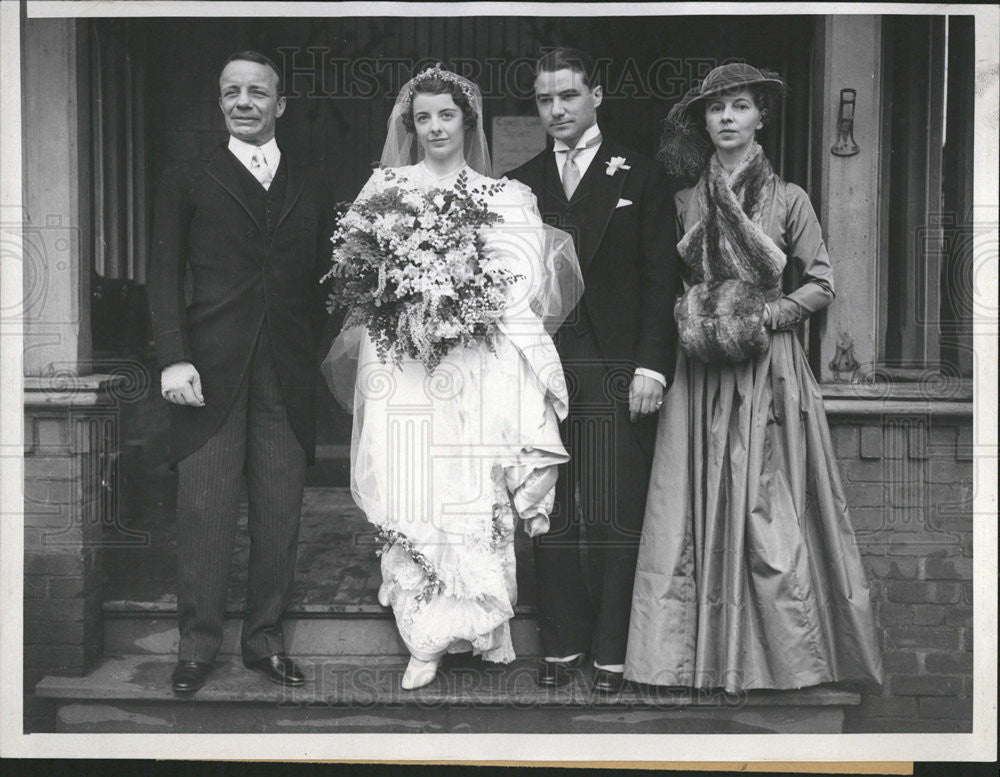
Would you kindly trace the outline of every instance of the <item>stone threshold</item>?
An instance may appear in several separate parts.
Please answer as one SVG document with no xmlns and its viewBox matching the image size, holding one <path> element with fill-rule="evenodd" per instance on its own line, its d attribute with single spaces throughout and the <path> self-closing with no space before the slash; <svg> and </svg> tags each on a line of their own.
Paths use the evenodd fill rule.
<svg viewBox="0 0 1000 777">
<path fill-rule="evenodd" d="M 206 686 L 193 696 L 180 699 L 170 691 L 169 678 L 176 661 L 174 656 L 127 655 L 109 656 L 87 677 L 45 676 L 34 689 L 37 696 L 63 700 L 148 701 L 202 704 L 219 703 L 247 703 L 291 707 L 309 705 L 368 707 L 379 705 L 541 707 L 616 707 L 659 709 L 695 708 L 726 709 L 794 707 L 842 707 L 860 704 L 860 694 L 831 684 L 796 690 L 758 690 L 739 693 L 646 687 L 628 687 L 617 695 L 595 694 L 590 687 L 591 668 L 579 670 L 570 684 L 558 689 L 540 689 L 535 683 L 535 659 L 519 659 L 509 664 L 493 664 L 463 657 L 447 658 L 433 683 L 415 691 L 405 691 L 399 686 L 406 660 L 396 656 L 303 656 L 295 657 L 309 681 L 302 688 L 290 689 L 272 684 L 259 674 L 243 667 L 238 657 L 225 657 L 218 660 Z"/>
</svg>

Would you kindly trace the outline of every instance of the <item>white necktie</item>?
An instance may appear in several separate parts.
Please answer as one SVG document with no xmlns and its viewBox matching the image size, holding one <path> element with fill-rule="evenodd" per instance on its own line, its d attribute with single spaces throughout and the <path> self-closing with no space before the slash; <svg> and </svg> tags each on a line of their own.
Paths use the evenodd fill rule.
<svg viewBox="0 0 1000 777">
<path fill-rule="evenodd" d="M 562 181 L 567 200 L 571 199 L 581 179 L 580 171 L 575 159 L 582 151 L 592 148 L 598 145 L 602 142 L 602 135 L 597 135 L 584 145 L 562 151 L 567 154 L 562 173 Z"/>
<path fill-rule="evenodd" d="M 251 161 L 250 171 L 266 190 L 274 178 L 273 177 L 262 151 L 259 148 L 254 151 Z"/>
</svg>

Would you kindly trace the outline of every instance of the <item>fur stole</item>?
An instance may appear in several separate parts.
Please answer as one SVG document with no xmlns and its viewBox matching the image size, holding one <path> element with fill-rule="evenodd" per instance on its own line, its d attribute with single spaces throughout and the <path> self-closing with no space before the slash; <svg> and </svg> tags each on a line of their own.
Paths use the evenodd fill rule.
<svg viewBox="0 0 1000 777">
<path fill-rule="evenodd" d="M 769 344 L 769 336 L 763 323 L 765 294 L 779 285 L 786 257 L 761 228 L 763 212 L 775 180 L 772 169 L 759 144 L 754 143 L 732 174 L 728 177 L 714 154 L 697 186 L 696 193 L 702 207 L 703 217 L 677 245 L 688 276 L 694 284 L 675 307 L 681 347 L 688 356 L 707 363 L 738 363 L 764 352 Z"/>
</svg>

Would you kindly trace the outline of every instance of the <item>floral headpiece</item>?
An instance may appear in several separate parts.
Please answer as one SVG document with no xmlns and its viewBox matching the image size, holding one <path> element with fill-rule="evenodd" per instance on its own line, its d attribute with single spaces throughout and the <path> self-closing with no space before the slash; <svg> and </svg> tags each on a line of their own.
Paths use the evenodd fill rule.
<svg viewBox="0 0 1000 777">
<path fill-rule="evenodd" d="M 426 69 L 413 78 L 407 85 L 404 97 L 407 103 L 411 103 L 415 92 L 416 85 L 424 81 L 435 79 L 455 84 L 459 87 L 470 103 L 474 103 L 475 97 L 473 89 L 467 80 L 452 72 L 443 69 L 440 62 L 431 67 Z"/>
</svg>

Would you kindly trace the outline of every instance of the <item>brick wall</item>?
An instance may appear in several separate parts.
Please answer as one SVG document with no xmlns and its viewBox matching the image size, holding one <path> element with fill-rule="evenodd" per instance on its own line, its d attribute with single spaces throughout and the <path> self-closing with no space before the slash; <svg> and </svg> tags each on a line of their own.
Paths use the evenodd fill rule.
<svg viewBox="0 0 1000 777">
<path fill-rule="evenodd" d="M 102 452 L 117 433 L 113 406 L 101 404 L 83 408 L 52 405 L 26 405 L 25 412 L 24 457 L 25 476 L 24 489 L 24 619 L 23 623 L 25 714 L 26 731 L 47 720 L 52 710 L 28 693 L 45 674 L 86 674 L 102 656 L 103 640 L 101 613 L 103 587 L 101 541 L 109 495 L 101 484 L 110 474 Z"/>
<path fill-rule="evenodd" d="M 968 418 L 887 416 L 871 418 L 831 417 L 830 422 L 860 548 L 871 585 L 885 668 L 885 686 L 865 689 L 860 708 L 849 713 L 845 730 L 855 732 L 970 732 L 972 724 L 972 421 Z"/>
<path fill-rule="evenodd" d="M 972 424 L 969 418 L 888 416 L 882 417 L 830 416 L 831 430 L 865 567 L 870 580 L 886 674 L 884 685 L 863 688 L 861 707 L 847 712 L 847 732 L 971 732 L 972 706 Z M 110 399 L 107 408 L 26 407 L 25 436 L 25 595 L 24 603 L 25 691 L 47 673 L 85 674 L 101 655 L 101 587 L 100 444 L 116 406 Z M 25 700 L 25 730 L 51 730 L 51 711 L 27 693 Z M 141 400 L 134 412 L 141 415 Z"/>
</svg>

